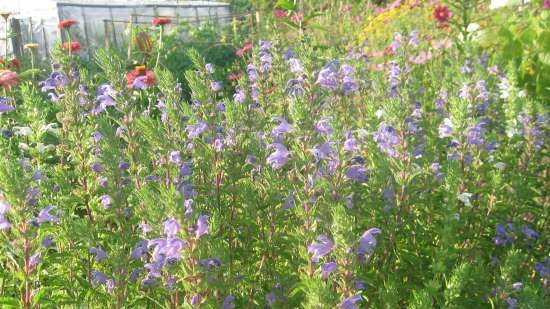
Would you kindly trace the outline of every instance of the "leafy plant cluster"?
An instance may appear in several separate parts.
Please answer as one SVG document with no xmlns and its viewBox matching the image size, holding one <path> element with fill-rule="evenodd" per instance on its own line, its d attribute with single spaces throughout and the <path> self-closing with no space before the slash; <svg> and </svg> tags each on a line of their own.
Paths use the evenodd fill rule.
<svg viewBox="0 0 550 309">
<path fill-rule="evenodd" d="M 113 50 L 98 50 L 91 66 L 69 49 L 57 46 L 47 76 L 5 84 L 0 99 L 0 308 L 413 308 L 549 308 L 550 259 L 548 249 L 548 214 L 549 208 L 548 105 L 544 98 L 530 94 L 510 57 L 483 48 L 476 39 L 459 41 L 457 28 L 438 28 L 431 18 L 418 23 L 420 15 L 400 16 L 401 30 L 366 42 L 346 39 L 363 35 L 357 13 L 377 14 L 365 3 L 308 10 L 308 5 L 281 0 L 265 20 L 268 26 L 235 44 L 237 52 L 200 43 L 190 48 L 160 26 L 150 38 L 135 31 L 136 44 L 130 59 Z M 211 38 L 223 35 L 206 26 L 195 37 Z M 225 79 L 229 72 L 241 73 L 230 81 Z"/>
</svg>

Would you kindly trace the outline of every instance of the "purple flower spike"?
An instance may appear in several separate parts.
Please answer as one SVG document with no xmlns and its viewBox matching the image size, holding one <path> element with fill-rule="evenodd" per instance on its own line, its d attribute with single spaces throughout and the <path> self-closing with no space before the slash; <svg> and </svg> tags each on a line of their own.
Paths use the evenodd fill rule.
<svg viewBox="0 0 550 309">
<path fill-rule="evenodd" d="M 334 245 L 332 241 L 325 235 L 319 235 L 317 239 L 320 242 L 314 242 L 309 246 L 308 247 L 308 253 L 312 254 L 311 261 L 314 262 L 318 262 L 320 258 L 321 258 L 326 255 L 332 250 Z"/>
</svg>

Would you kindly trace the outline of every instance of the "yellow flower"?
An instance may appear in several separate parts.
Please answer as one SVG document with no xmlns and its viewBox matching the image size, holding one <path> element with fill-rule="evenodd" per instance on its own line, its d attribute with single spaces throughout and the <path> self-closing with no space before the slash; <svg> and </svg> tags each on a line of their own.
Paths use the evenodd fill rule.
<svg viewBox="0 0 550 309">
<path fill-rule="evenodd" d="M 1 11 L 0 13 L 0 17 L 1 15 L 6 21 L 12 13 L 7 11 Z"/>
<path fill-rule="evenodd" d="M 38 48 L 39 45 L 36 43 L 28 43 L 24 45 L 24 48 L 27 49 L 34 49 Z"/>
</svg>

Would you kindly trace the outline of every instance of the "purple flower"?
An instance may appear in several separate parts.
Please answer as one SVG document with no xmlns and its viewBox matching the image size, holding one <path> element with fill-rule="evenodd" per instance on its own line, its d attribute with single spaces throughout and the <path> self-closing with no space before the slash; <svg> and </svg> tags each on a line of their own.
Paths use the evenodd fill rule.
<svg viewBox="0 0 550 309">
<path fill-rule="evenodd" d="M 135 259 L 139 259 L 144 258 L 147 256 L 148 246 L 148 241 L 146 240 L 141 240 L 132 251 L 131 254 L 131 258 Z"/>
<path fill-rule="evenodd" d="M 267 306 L 271 307 L 275 304 L 276 298 L 276 297 L 275 293 L 271 292 L 266 295 Z"/>
<path fill-rule="evenodd" d="M 235 308 L 235 304 L 232 303 L 235 301 L 235 297 L 231 295 L 228 295 L 224 300 L 223 305 L 223 309 L 231 309 Z"/>
<path fill-rule="evenodd" d="M 53 237 L 51 236 L 48 236 L 44 237 L 41 243 L 42 246 L 46 248 L 54 246 L 56 244 L 53 241 Z"/>
<path fill-rule="evenodd" d="M 472 145 L 480 145 L 484 143 L 484 129 L 480 123 L 469 129 L 468 136 L 468 143 Z"/>
<path fill-rule="evenodd" d="M 321 278 L 326 280 L 327 278 L 328 280 L 329 275 L 334 272 L 337 271 L 338 266 L 336 262 L 327 262 L 329 263 L 324 263 L 321 267 Z"/>
<path fill-rule="evenodd" d="M 279 143 L 276 143 L 268 145 L 268 148 L 275 148 L 275 152 L 274 152 L 267 157 L 266 162 L 270 165 L 275 169 L 279 169 L 280 168 L 288 162 L 290 154 L 288 150 L 283 144 Z"/>
<path fill-rule="evenodd" d="M 235 89 L 235 93 L 233 95 L 233 100 L 238 103 L 242 103 L 245 101 L 246 97 L 246 95 L 243 89 L 239 86 L 238 85 Z"/>
<path fill-rule="evenodd" d="M 11 207 L 7 200 L 0 200 L 0 215 L 4 215 L 9 211 Z"/>
<path fill-rule="evenodd" d="M 539 237 L 539 233 L 532 229 L 527 225 L 523 225 L 522 227 L 522 231 L 525 236 L 529 239 L 535 239 Z"/>
<path fill-rule="evenodd" d="M 120 160 L 122 161 L 119 161 L 118 168 L 121 170 L 125 171 L 129 169 L 130 165 L 128 162 L 124 161 Z"/>
<path fill-rule="evenodd" d="M 56 222 L 58 221 L 58 217 L 51 215 L 50 212 L 51 211 L 55 209 L 56 209 L 56 207 L 51 205 L 46 207 L 41 210 L 40 211 L 37 218 L 37 222 L 40 224 L 49 222 L 52 223 Z"/>
<path fill-rule="evenodd" d="M 295 203 L 295 201 L 294 194 L 289 194 L 285 199 L 283 206 L 283 209 L 289 209 L 294 207 Z"/>
<path fill-rule="evenodd" d="M 89 253 L 95 255 L 95 261 L 98 262 L 107 258 L 107 255 L 104 250 L 100 247 L 92 247 L 89 249 Z"/>
<path fill-rule="evenodd" d="M 93 277 L 91 282 L 93 286 L 96 286 L 102 283 L 106 282 L 107 278 L 102 272 L 96 271 L 91 271 L 90 273 L 92 276 Z"/>
<path fill-rule="evenodd" d="M 312 254 L 311 261 L 314 262 L 318 262 L 320 258 L 321 258 L 326 255 L 332 250 L 334 245 L 332 241 L 325 235 L 319 235 L 316 239 L 320 242 L 314 242 L 310 245 L 308 247 L 308 253 Z"/>
<path fill-rule="evenodd" d="M 294 79 L 289 79 L 286 84 L 284 90 L 291 98 L 296 98 L 304 95 L 305 91 L 302 85 L 302 79 L 300 78 L 292 78 Z"/>
<path fill-rule="evenodd" d="M 380 234 L 383 232 L 377 228 L 371 228 L 363 233 L 359 240 L 359 245 L 357 249 L 357 253 L 360 260 L 364 261 L 366 256 L 372 255 L 376 246 L 377 242 L 376 238 L 373 236 L 376 234 Z"/>
<path fill-rule="evenodd" d="M 452 135 L 453 131 L 453 125 L 450 119 L 448 118 L 444 118 L 438 129 L 439 133 L 439 137 L 442 138 L 450 137 Z"/>
<path fill-rule="evenodd" d="M 103 205 L 104 209 L 108 209 L 112 203 L 113 202 L 112 198 L 108 195 L 104 194 L 106 195 L 101 195 L 99 198 L 102 205 Z"/>
<path fill-rule="evenodd" d="M 378 131 L 373 134 L 374 139 L 377 143 L 380 150 L 386 153 L 392 157 L 397 157 L 398 154 L 395 148 L 401 142 L 400 138 L 397 134 L 397 132 L 391 125 L 381 124 L 379 127 Z"/>
<path fill-rule="evenodd" d="M 259 78 L 259 76 L 255 66 L 252 64 L 248 64 L 247 68 L 247 72 L 249 79 L 249 80 L 251 83 L 255 83 Z"/>
<path fill-rule="evenodd" d="M 31 257 L 30 256 L 29 263 L 31 267 L 35 267 L 39 264 L 42 263 L 42 259 L 40 257 L 40 251 L 36 251 Z"/>
<path fill-rule="evenodd" d="M 514 241 L 514 238 L 509 232 L 504 225 L 500 224 L 496 224 L 496 234 L 494 238 L 493 239 L 494 241 L 497 246 L 504 246 L 510 244 Z"/>
<path fill-rule="evenodd" d="M 508 297 L 506 301 L 508 304 L 508 309 L 517 309 L 518 307 L 518 300 L 515 298 L 509 297 L 509 299 Z"/>
<path fill-rule="evenodd" d="M 535 270 L 542 278 L 546 278 L 550 277 L 550 258 L 545 258 L 543 261 L 535 264 Z"/>
<path fill-rule="evenodd" d="M 205 122 L 201 121 L 197 121 L 199 122 L 195 125 L 188 125 L 186 129 L 188 134 L 188 138 L 191 139 L 198 137 L 202 134 L 208 129 L 208 125 Z"/>
<path fill-rule="evenodd" d="M 180 226 L 178 222 L 174 219 L 169 219 L 164 222 L 164 232 L 167 237 L 175 237 L 179 231 Z"/>
<path fill-rule="evenodd" d="M 339 85 L 338 80 L 338 73 L 336 69 L 336 65 L 335 62 L 330 62 L 329 64 L 325 65 L 325 67 L 319 72 L 317 80 L 317 84 L 318 84 L 323 88 L 333 91 L 337 90 Z"/>
<path fill-rule="evenodd" d="M 12 106 L 7 104 L 8 99 L 10 99 L 10 97 L 4 97 L 0 98 L 0 114 L 2 114 L 8 112 L 14 111 L 16 109 Z"/>
<path fill-rule="evenodd" d="M 111 85 L 104 84 L 99 86 L 96 98 L 96 101 L 99 103 L 92 109 L 92 114 L 96 115 L 101 113 L 105 111 L 107 107 L 116 105 L 114 98 L 118 93 L 113 89 Z"/>
<path fill-rule="evenodd" d="M 302 74 L 304 71 L 304 69 L 299 59 L 295 58 L 291 58 L 287 60 L 288 65 L 289 64 L 291 72 L 295 74 Z"/>
<path fill-rule="evenodd" d="M 195 307 L 196 306 L 198 306 L 200 301 L 199 296 L 198 294 L 194 294 L 192 298 L 190 304 L 191 302 L 191 305 Z"/>
<path fill-rule="evenodd" d="M 98 174 L 103 172 L 104 170 L 104 168 L 102 164 L 97 162 L 95 162 L 91 165 L 92 171 L 93 171 Z"/>
<path fill-rule="evenodd" d="M 319 145 L 315 145 L 313 149 L 311 150 L 317 159 L 320 160 L 330 158 L 336 156 L 337 156 L 337 151 L 331 146 L 331 142 L 324 142 L 323 144 Z"/>
<path fill-rule="evenodd" d="M 192 215 L 193 211 L 193 199 L 186 199 L 184 202 L 185 211 L 184 215 L 187 219 L 188 218 Z"/>
<path fill-rule="evenodd" d="M 343 300 L 340 304 L 340 308 L 345 309 L 360 309 L 354 304 L 362 300 L 362 297 L 359 295 L 353 295 Z"/>
<path fill-rule="evenodd" d="M 222 88 L 222 83 L 219 81 L 211 81 L 210 84 L 213 91 L 217 92 L 221 90 Z"/>
<path fill-rule="evenodd" d="M 211 63 L 207 63 L 205 66 L 205 69 L 207 73 L 212 74 L 214 73 L 214 68 L 212 64 Z"/>
<path fill-rule="evenodd" d="M 281 117 L 275 117 L 271 119 L 279 122 L 279 125 L 273 128 L 272 131 L 272 137 L 278 142 L 282 142 L 282 137 L 287 133 L 291 132 L 293 129 L 291 125 L 287 122 L 287 120 Z"/>
<path fill-rule="evenodd" d="M 208 222 L 209 216 L 205 215 L 203 215 L 198 218 L 197 223 L 196 238 L 200 238 L 201 236 L 209 233 L 209 227 Z"/>
<path fill-rule="evenodd" d="M 343 149 L 348 152 L 356 153 L 360 152 L 359 151 L 356 145 L 357 144 L 357 140 L 354 138 L 352 137 L 345 139 Z"/>
<path fill-rule="evenodd" d="M 368 180 L 369 169 L 358 164 L 354 164 L 349 167 L 346 172 L 346 176 L 351 180 L 359 182 L 364 182 Z"/>
<path fill-rule="evenodd" d="M 315 131 L 319 133 L 323 133 L 324 134 L 329 135 L 333 134 L 334 131 L 332 127 L 330 126 L 329 121 L 333 120 L 332 116 L 327 116 L 329 117 L 325 117 L 318 121 L 315 125 Z"/>
</svg>

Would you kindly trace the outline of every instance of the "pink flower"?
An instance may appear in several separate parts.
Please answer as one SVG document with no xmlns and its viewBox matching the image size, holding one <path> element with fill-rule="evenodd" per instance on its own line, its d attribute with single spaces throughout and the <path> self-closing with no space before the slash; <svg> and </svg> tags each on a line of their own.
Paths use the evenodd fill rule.
<svg viewBox="0 0 550 309">
<path fill-rule="evenodd" d="M 275 9 L 274 14 L 275 17 L 278 18 L 284 18 L 288 16 L 288 14 L 286 10 L 280 9 Z"/>
<path fill-rule="evenodd" d="M 0 70 L 0 87 L 7 88 L 14 86 L 19 82 L 19 78 L 17 73 L 9 70 Z"/>
<path fill-rule="evenodd" d="M 423 64 L 430 60 L 432 57 L 432 55 L 430 51 L 422 51 L 416 56 L 411 57 L 410 60 L 412 63 L 417 64 Z"/>
<path fill-rule="evenodd" d="M 445 6 L 443 5 L 439 5 L 441 6 L 436 7 L 433 12 L 433 15 L 436 20 L 441 23 L 445 23 L 445 22 L 449 21 L 452 16 L 452 12 Z"/>
<path fill-rule="evenodd" d="M 304 14 L 301 12 L 299 12 L 291 16 L 291 18 L 290 18 L 292 22 L 296 23 L 301 22 L 303 22 L 304 18 Z"/>
<path fill-rule="evenodd" d="M 550 0 L 544 0 L 543 4 L 543 8 L 546 9 L 550 9 Z"/>
</svg>

